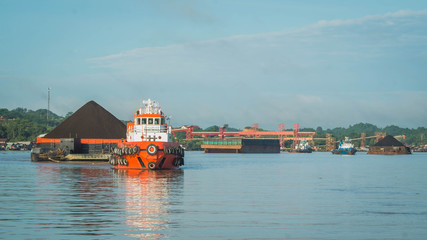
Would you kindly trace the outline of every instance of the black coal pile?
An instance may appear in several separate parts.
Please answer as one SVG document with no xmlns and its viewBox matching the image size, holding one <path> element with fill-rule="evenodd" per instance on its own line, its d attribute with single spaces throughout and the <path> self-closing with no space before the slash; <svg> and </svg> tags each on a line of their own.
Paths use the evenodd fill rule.
<svg viewBox="0 0 427 240">
<path fill-rule="evenodd" d="M 382 139 L 372 146 L 404 146 L 404 144 L 403 144 L 392 136 L 390 135 L 388 135 Z"/>
<path fill-rule="evenodd" d="M 126 138 L 126 126 L 108 111 L 94 101 L 90 101 L 80 108 L 72 115 L 50 132 L 43 138 L 73 138 L 96 139 L 117 139 Z"/>
</svg>

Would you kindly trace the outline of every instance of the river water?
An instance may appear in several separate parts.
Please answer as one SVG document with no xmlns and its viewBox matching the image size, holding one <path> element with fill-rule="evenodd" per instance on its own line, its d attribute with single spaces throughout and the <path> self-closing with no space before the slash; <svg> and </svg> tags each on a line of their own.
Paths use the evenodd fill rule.
<svg viewBox="0 0 427 240">
<path fill-rule="evenodd" d="M 369 155 L 360 152 L 353 156 L 340 156 L 327 153 L 295 154 L 288 153 L 274 154 L 205 154 L 201 152 L 186 152 L 185 165 L 180 171 L 114 171 L 106 164 L 76 163 L 31 163 L 29 152 L 0 152 L 0 239 L 427 239 L 427 153 L 415 153 L 411 155 L 393 156 Z"/>
</svg>

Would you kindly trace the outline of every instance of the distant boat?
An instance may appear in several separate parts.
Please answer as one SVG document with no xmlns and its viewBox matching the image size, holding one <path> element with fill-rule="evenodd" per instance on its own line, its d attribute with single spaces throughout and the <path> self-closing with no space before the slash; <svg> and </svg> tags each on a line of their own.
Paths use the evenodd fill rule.
<svg viewBox="0 0 427 240">
<path fill-rule="evenodd" d="M 339 147 L 337 150 L 333 150 L 332 152 L 333 154 L 350 155 L 354 155 L 357 151 L 356 149 L 349 138 L 347 137 L 346 136 L 344 141 L 340 141 Z"/>
<path fill-rule="evenodd" d="M 307 140 L 303 139 L 300 143 L 296 145 L 294 149 L 289 150 L 290 153 L 312 153 L 313 149 L 312 148 L 309 144 Z"/>
</svg>

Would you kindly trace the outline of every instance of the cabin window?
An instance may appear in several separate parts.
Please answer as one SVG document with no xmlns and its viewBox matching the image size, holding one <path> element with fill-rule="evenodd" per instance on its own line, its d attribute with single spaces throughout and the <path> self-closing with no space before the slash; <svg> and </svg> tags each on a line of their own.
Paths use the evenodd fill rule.
<svg viewBox="0 0 427 240">
<path fill-rule="evenodd" d="M 147 124 L 147 118 L 142 118 L 142 124 L 145 125 Z"/>
<path fill-rule="evenodd" d="M 148 118 L 148 124 L 151 125 L 153 124 L 153 118 Z"/>
<path fill-rule="evenodd" d="M 161 124 L 160 123 L 160 119 L 159 118 L 155 118 L 154 120 L 154 124 L 157 125 Z"/>
<path fill-rule="evenodd" d="M 137 118 L 136 120 L 137 120 L 136 124 L 139 125 L 141 124 L 141 118 Z"/>
<path fill-rule="evenodd" d="M 165 119 L 163 118 L 161 118 L 161 125 L 164 125 L 165 123 Z"/>
</svg>

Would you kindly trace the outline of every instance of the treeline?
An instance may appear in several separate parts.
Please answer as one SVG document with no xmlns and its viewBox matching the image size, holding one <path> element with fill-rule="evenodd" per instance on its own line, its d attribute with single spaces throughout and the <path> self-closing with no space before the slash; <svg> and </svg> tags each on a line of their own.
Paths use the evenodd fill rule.
<svg viewBox="0 0 427 240">
<path fill-rule="evenodd" d="M 382 132 L 392 136 L 405 135 L 405 139 L 402 140 L 405 144 L 418 146 L 427 144 L 427 128 L 423 127 L 415 128 L 417 129 L 402 128 L 393 125 L 381 128 L 369 123 L 357 123 L 359 124 L 351 125 L 347 128 L 339 127 L 331 129 L 323 129 L 322 127 L 312 128 L 303 128 L 299 131 L 308 132 L 316 132 L 316 138 L 326 138 L 326 134 L 331 134 L 337 141 L 342 140 L 346 137 L 352 139 L 361 137 L 361 133 L 365 133 L 367 137 L 374 136 L 376 132 Z M 175 135 L 180 142 L 189 150 L 201 150 L 200 145 L 203 141 L 198 140 L 189 141 L 185 141 L 186 135 L 184 131 Z M 200 132 L 218 132 L 220 127 L 215 125 L 204 129 L 200 129 L 194 130 Z M 242 131 L 241 129 L 231 128 L 225 125 L 227 127 L 226 131 L 231 132 L 238 131 Z M 370 145 L 374 144 L 375 139 L 367 139 L 365 144 Z M 325 141 L 314 141 L 315 145 L 325 145 Z M 293 141 L 287 141 L 284 145 L 290 146 Z M 358 147 L 361 141 L 358 141 L 353 143 Z M 270 136 L 260 136 L 263 137 L 272 137 Z M 244 127 L 246 129 L 252 127 Z M 290 131 L 293 129 L 288 129 L 286 130 Z M 263 131 L 263 128 L 258 130 Z"/>
<path fill-rule="evenodd" d="M 203 140 L 192 140 L 190 141 L 186 140 L 186 133 L 184 132 L 177 132 L 179 133 L 175 133 L 176 140 L 185 147 L 186 150 L 193 151 L 198 151 L 202 150 L 201 145 L 203 142 Z M 204 129 L 200 128 L 194 129 L 195 132 L 219 132 L 219 130 L 220 126 L 214 125 Z M 222 127 L 225 127 L 227 132 L 235 132 L 242 131 L 241 129 L 233 128 L 228 126 L 228 124 L 226 124 Z"/>
<path fill-rule="evenodd" d="M 46 133 L 50 131 L 64 120 L 66 118 L 58 115 L 50 111 L 48 116 L 46 109 L 40 109 L 35 111 L 24 108 L 17 108 L 13 110 L 9 110 L 4 108 L 0 108 L 0 117 L 3 117 L 0 123 L 0 138 L 5 138 L 12 142 L 17 141 L 35 141 L 37 136 Z M 49 119 L 46 117 L 49 116 Z"/>
<path fill-rule="evenodd" d="M 6 138 L 10 141 L 35 141 L 36 137 L 42 134 L 49 132 L 73 113 L 71 111 L 64 117 L 60 116 L 50 111 L 49 112 L 49 121 L 47 118 L 47 109 L 40 109 L 35 111 L 24 108 L 17 108 L 13 110 L 9 110 L 5 108 L 0 108 L 0 115 L 4 119 L 0 123 L 0 138 Z M 383 132 L 389 135 L 405 135 L 404 142 L 409 145 L 423 145 L 427 144 L 427 128 L 423 127 L 419 127 L 415 129 L 403 128 L 393 125 L 381 128 L 369 123 L 360 123 L 351 125 L 347 128 L 339 127 L 331 129 L 323 129 L 322 127 L 312 128 L 303 128 L 299 131 L 305 131 L 316 132 L 316 138 L 324 138 L 328 133 L 333 135 L 338 140 L 343 140 L 346 136 L 351 138 L 359 138 L 362 133 L 366 133 L 366 136 L 373 136 L 377 132 Z M 189 142 L 185 141 L 186 136 L 185 132 L 175 133 L 178 140 L 191 149 L 200 149 L 200 145 L 203 141 L 193 141 Z M 215 125 L 204 129 L 195 129 L 195 131 L 206 132 L 219 132 L 220 126 Z M 225 123 L 226 131 L 233 132 L 242 131 L 242 129 L 230 127 Z M 374 140 L 367 140 L 367 145 L 372 144 Z M 261 131 L 264 129 L 258 129 Z M 322 144 L 320 141 L 318 144 Z"/>
<path fill-rule="evenodd" d="M 326 137 L 326 133 L 332 134 L 338 140 L 343 140 L 346 136 L 351 139 L 356 138 L 360 138 L 361 133 L 365 133 L 367 137 L 370 136 L 374 136 L 376 132 L 381 132 L 390 135 L 394 136 L 401 135 L 405 135 L 405 139 L 402 139 L 403 142 L 408 145 L 423 145 L 427 144 L 427 128 L 423 127 L 419 127 L 415 129 L 403 128 L 393 125 L 388 126 L 381 128 L 369 123 L 360 123 L 351 125 L 347 128 L 337 127 L 338 128 L 328 129 L 324 130 L 322 127 L 318 127 L 315 129 L 305 128 L 300 131 L 315 131 L 318 138 Z M 369 145 L 373 144 L 374 138 L 365 142 Z"/>
</svg>

